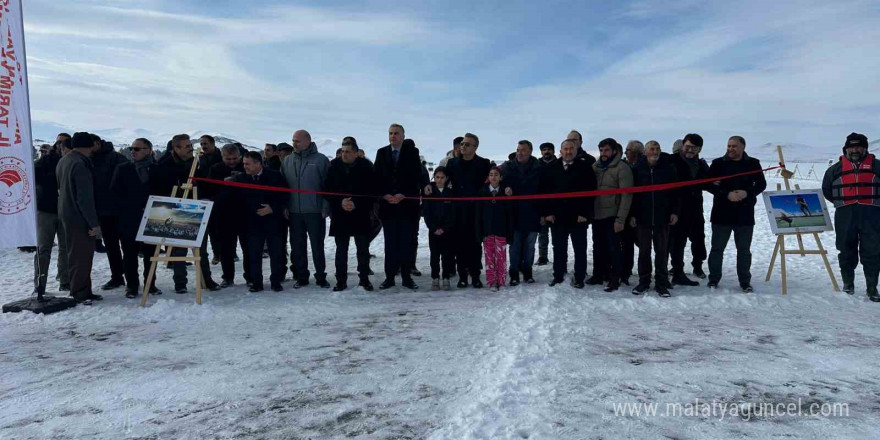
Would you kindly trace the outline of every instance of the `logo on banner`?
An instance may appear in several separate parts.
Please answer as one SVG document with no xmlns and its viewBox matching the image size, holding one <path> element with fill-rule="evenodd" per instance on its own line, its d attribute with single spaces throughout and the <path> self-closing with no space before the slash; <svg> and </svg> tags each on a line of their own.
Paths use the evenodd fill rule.
<svg viewBox="0 0 880 440">
<path fill-rule="evenodd" d="M 2 157 L 0 160 L 0 215 L 11 215 L 23 211 L 32 200 L 32 196 L 29 185 L 29 181 L 25 169 L 25 163 L 16 157 Z"/>
</svg>

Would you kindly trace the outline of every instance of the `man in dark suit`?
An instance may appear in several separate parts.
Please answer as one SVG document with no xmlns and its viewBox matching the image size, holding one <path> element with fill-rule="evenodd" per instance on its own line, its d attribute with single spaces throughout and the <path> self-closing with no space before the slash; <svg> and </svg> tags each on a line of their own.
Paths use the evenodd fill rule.
<svg viewBox="0 0 880 440">
<path fill-rule="evenodd" d="M 118 202 L 119 222 L 119 234 L 122 246 L 123 260 L 123 268 L 126 288 L 125 297 L 134 298 L 138 296 L 139 286 L 138 261 L 139 253 L 143 252 L 144 272 L 145 280 L 151 263 L 151 259 L 155 249 L 154 245 L 142 244 L 135 240 L 150 193 L 150 175 L 155 167 L 152 142 L 144 138 L 138 138 L 131 145 L 132 161 L 123 163 L 117 166 L 110 182 L 110 190 L 115 196 Z M 155 288 L 155 277 L 149 292 L 155 295 L 161 294 L 160 290 Z"/>
<path fill-rule="evenodd" d="M 282 230 L 285 226 L 283 212 L 288 196 L 285 192 L 251 189 L 240 189 L 234 203 L 244 212 L 243 218 L 247 249 L 243 250 L 248 255 L 249 271 L 251 281 L 250 292 L 263 291 L 262 256 L 264 245 L 268 247 L 270 263 L 270 284 L 273 291 L 281 291 L 284 274 Z M 237 174 L 232 180 L 239 183 L 246 183 L 283 188 L 287 185 L 280 172 L 264 167 L 261 154 L 251 151 L 244 154 L 243 165 L 245 173 Z"/>
<path fill-rule="evenodd" d="M 418 198 L 422 180 L 419 150 L 411 144 L 404 145 L 404 128 L 398 124 L 392 124 L 389 128 L 389 145 L 378 149 L 375 162 L 376 190 L 380 196 L 380 210 L 379 214 L 383 224 L 385 243 L 385 267 L 386 277 L 379 289 L 387 289 L 395 285 L 395 275 L 400 272 L 403 286 L 412 289 L 418 288 L 412 279 L 411 273 L 415 263 L 412 249 L 413 237 L 419 221 L 419 209 Z"/>
<path fill-rule="evenodd" d="M 241 246 L 243 254 L 243 277 L 247 283 L 251 282 L 249 270 L 250 266 L 249 256 L 247 251 L 248 247 L 244 230 L 244 215 L 241 211 L 239 204 L 235 202 L 237 192 L 234 188 L 223 186 L 214 186 L 211 191 L 211 199 L 214 203 L 211 216 L 217 222 L 218 240 L 220 248 L 222 275 L 221 287 L 226 287 L 234 285 L 235 270 L 235 260 L 237 252 L 237 243 Z M 245 173 L 242 163 L 242 156 L 236 144 L 225 144 L 221 149 L 222 161 L 212 166 L 208 174 L 211 179 L 233 181 L 237 176 Z"/>
</svg>

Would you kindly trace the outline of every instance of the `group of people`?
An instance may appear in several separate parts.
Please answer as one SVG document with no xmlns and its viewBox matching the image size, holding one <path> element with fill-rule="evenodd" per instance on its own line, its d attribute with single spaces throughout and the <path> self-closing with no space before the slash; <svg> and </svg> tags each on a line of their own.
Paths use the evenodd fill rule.
<svg viewBox="0 0 880 440">
<path fill-rule="evenodd" d="M 625 148 L 611 137 L 598 142 L 598 158 L 584 151 L 582 134 L 573 129 L 556 150 L 554 143 L 542 143 L 536 158 L 531 141 L 521 140 L 507 160 L 500 165 L 478 155 L 479 137 L 469 132 L 453 140 L 453 148 L 430 175 L 415 145 L 398 123 L 388 129 L 389 144 L 379 150 L 371 162 L 353 137 L 346 137 L 333 161 L 319 151 L 307 130 L 295 131 L 291 143 L 267 144 L 262 154 L 231 143 L 218 148 L 210 135 L 199 137 L 200 153 L 195 155 L 189 135 L 175 135 L 160 154 L 148 139 L 138 138 L 130 146 L 130 160 L 93 133 L 58 134 L 55 146 L 44 145 L 36 165 L 38 248 L 35 258 L 35 290 L 45 292 L 52 245 L 59 237 L 58 282 L 78 301 L 87 304 L 102 298 L 92 290 L 91 271 L 97 238 L 102 238 L 110 266 L 110 279 L 101 288 L 108 291 L 125 285 L 126 297 L 136 297 L 140 289 L 139 258 L 145 279 L 156 247 L 135 240 L 149 195 L 176 196 L 171 190 L 190 184 L 198 187 L 198 197 L 215 203 L 199 260 L 205 287 L 213 291 L 236 284 L 237 248 L 242 248 L 242 277 L 252 293 L 264 290 L 262 259 L 267 254 L 270 268 L 269 288 L 280 292 L 290 270 L 294 289 L 307 286 L 313 276 L 316 286 L 329 289 L 324 249 L 327 224 L 336 244 L 334 292 L 348 289 L 348 252 L 352 238 L 356 248 L 358 286 L 372 292 L 369 245 L 381 230 L 384 235 L 384 280 L 378 288 L 391 289 L 399 276 L 403 288 L 418 289 L 414 277 L 421 219 L 428 229 L 432 290 L 450 289 L 457 274 L 456 288 L 482 288 L 483 268 L 488 287 L 534 283 L 533 266 L 549 264 L 549 243 L 553 250 L 551 287 L 563 283 L 568 273 L 569 240 L 575 257 L 570 282 L 575 289 L 595 284 L 610 293 L 632 284 L 632 294 L 643 295 L 652 287 L 660 297 L 669 297 L 673 285 L 696 286 L 685 272 L 685 254 L 690 241 L 692 274 L 716 289 L 721 281 L 724 251 L 732 234 L 736 248 L 736 271 L 740 289 L 751 293 L 751 246 L 757 197 L 767 188 L 760 162 L 747 154 L 745 138 L 730 136 L 725 155 L 708 163 L 700 157 L 704 139 L 690 132 L 666 154 L 657 141 L 630 141 Z M 854 293 L 854 271 L 861 255 L 870 299 L 878 301 L 879 247 L 859 246 L 879 233 L 874 210 L 880 202 L 880 170 L 867 150 L 867 138 L 855 133 L 849 136 L 839 163 L 829 168 L 822 189 L 837 208 L 835 219 L 845 291 Z M 175 293 L 187 293 L 187 263 L 171 262 Z M 703 191 L 712 194 L 710 251 L 705 250 Z M 587 233 L 592 226 L 592 273 L 588 276 Z M 689 185 L 639 191 L 638 187 L 700 181 Z M 211 263 L 220 264 L 220 284 L 212 278 Z M 185 256 L 188 248 L 174 247 L 170 256 Z M 219 181 L 255 184 L 270 188 L 228 185 Z M 209 180 L 188 180 L 195 161 L 195 176 Z M 599 190 L 587 196 L 564 194 Z M 309 246 L 314 274 L 309 273 Z M 152 284 L 149 293 L 163 293 Z M 215 256 L 209 261 L 208 242 Z M 708 258 L 708 275 L 702 267 Z"/>
</svg>

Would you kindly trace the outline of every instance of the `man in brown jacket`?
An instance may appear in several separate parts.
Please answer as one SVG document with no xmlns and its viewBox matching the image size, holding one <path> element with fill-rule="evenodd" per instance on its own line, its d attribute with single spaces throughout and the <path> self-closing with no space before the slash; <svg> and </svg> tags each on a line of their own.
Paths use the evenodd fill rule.
<svg viewBox="0 0 880 440">
<path fill-rule="evenodd" d="M 595 199 L 593 226 L 594 266 L 593 274 L 586 282 L 590 285 L 599 285 L 606 281 L 605 292 L 615 291 L 619 288 L 622 256 L 619 234 L 623 231 L 629 213 L 632 200 L 632 194 L 599 195 Z M 597 182 L 597 191 L 633 187 L 633 178 L 631 168 L 621 160 L 623 147 L 614 138 L 607 138 L 598 143 L 600 157 L 592 166 Z"/>
<path fill-rule="evenodd" d="M 102 300 L 101 296 L 92 293 L 91 272 L 96 243 L 95 238 L 100 235 L 99 221 L 95 206 L 93 169 L 90 157 L 93 152 L 93 142 L 90 133 L 78 132 L 72 137 L 72 151 L 60 160 L 56 169 L 56 175 L 59 187 L 59 199 L 58 214 L 66 234 L 69 256 L 70 295 L 80 304 L 90 305 L 92 300 Z"/>
</svg>

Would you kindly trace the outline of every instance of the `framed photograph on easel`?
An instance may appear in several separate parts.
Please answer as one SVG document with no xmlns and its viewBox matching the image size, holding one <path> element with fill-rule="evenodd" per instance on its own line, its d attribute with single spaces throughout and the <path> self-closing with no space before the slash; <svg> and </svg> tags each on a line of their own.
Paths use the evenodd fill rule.
<svg viewBox="0 0 880 440">
<path fill-rule="evenodd" d="M 772 232 L 776 235 L 832 231 L 833 224 L 820 189 L 798 189 L 767 192 L 762 193 Z"/>
<path fill-rule="evenodd" d="M 136 240 L 150 244 L 171 245 L 196 248 L 200 246 L 205 234 L 213 203 L 209 201 L 155 196 L 150 196 L 147 203 L 138 232 Z"/>
</svg>

